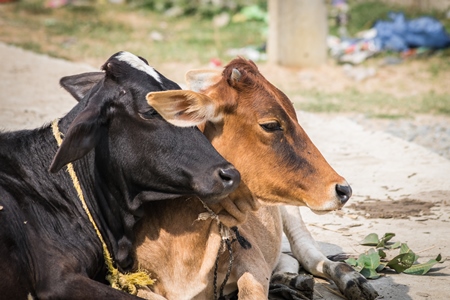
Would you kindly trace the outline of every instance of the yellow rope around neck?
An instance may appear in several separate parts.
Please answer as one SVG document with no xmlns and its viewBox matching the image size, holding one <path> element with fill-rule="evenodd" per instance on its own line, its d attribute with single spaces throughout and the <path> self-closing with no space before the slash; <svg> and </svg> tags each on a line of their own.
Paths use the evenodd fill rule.
<svg viewBox="0 0 450 300">
<path fill-rule="evenodd" d="M 73 167 L 72 163 L 67 164 L 67 170 L 72 180 L 74 187 L 77 192 L 80 201 L 102 245 L 105 262 L 109 273 L 106 278 L 110 283 L 113 288 L 125 291 L 131 294 L 137 295 L 137 287 L 152 285 L 154 282 L 145 271 L 124 274 L 114 267 L 113 260 L 105 242 L 89 210 L 85 201 L 79 181 Z M 59 147 L 62 142 L 61 133 L 58 127 L 58 118 L 52 122 L 53 134 Z"/>
</svg>

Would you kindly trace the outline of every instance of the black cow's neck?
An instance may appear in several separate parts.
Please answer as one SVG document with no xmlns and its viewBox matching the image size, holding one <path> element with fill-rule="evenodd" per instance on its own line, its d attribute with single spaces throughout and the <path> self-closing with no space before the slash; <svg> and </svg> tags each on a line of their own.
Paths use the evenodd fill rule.
<svg viewBox="0 0 450 300">
<path fill-rule="evenodd" d="M 95 221 L 119 270 L 124 271 L 129 271 L 133 264 L 132 251 L 132 242 L 134 239 L 132 229 L 135 223 L 134 208 L 128 203 L 132 203 L 124 180 L 119 172 L 105 172 L 105 168 L 98 164 L 98 160 L 95 156 L 104 155 L 107 150 L 99 147 L 90 152 L 84 157 L 78 160 L 73 163 L 74 169 L 82 188 L 86 202 Z M 84 106 L 81 101 L 69 114 L 60 121 L 60 130 L 64 135 L 74 118 Z"/>
<path fill-rule="evenodd" d="M 128 204 L 133 202 L 124 183 L 125 182 L 120 173 L 114 173 L 114 181 L 110 177 L 106 179 L 103 173 L 97 167 L 95 170 L 95 198 L 98 205 L 98 210 L 101 215 L 101 221 L 110 242 L 111 250 L 118 268 L 122 271 L 129 271 L 133 264 L 133 260 L 132 253 L 134 237 L 133 228 L 136 222 L 135 209 Z"/>
<path fill-rule="evenodd" d="M 52 243 L 57 240 L 64 240 L 63 248 L 47 249 L 49 253 L 61 251 L 78 258 L 88 264 L 87 272 L 93 277 L 105 266 L 102 262 L 102 250 L 98 239 L 92 227 L 87 226 L 88 222 L 87 217 L 78 198 L 72 181 L 65 167 L 55 174 L 47 171 L 58 148 L 57 142 L 52 132 L 50 125 L 38 129 L 18 131 L 0 134 L 0 165 L 2 166 L 0 174 L 0 186 L 7 193 L 14 196 L 17 205 L 20 209 L 21 216 L 29 229 L 30 238 L 34 238 L 46 243 Z M 79 176 L 84 176 L 83 171 Z"/>
</svg>

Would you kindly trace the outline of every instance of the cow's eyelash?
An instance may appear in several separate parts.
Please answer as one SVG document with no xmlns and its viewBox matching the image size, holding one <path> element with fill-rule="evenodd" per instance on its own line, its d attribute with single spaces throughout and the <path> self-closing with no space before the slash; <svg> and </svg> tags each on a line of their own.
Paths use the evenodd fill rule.
<svg viewBox="0 0 450 300">
<path fill-rule="evenodd" d="M 151 108 L 151 109 L 148 110 L 144 112 L 139 112 L 139 114 L 141 117 L 141 118 L 145 119 L 149 119 L 153 118 L 159 114 L 155 110 Z"/>
<path fill-rule="evenodd" d="M 272 122 L 261 123 L 260 125 L 265 131 L 270 132 L 283 130 L 282 126 L 281 125 L 278 121 L 270 121 Z"/>
</svg>

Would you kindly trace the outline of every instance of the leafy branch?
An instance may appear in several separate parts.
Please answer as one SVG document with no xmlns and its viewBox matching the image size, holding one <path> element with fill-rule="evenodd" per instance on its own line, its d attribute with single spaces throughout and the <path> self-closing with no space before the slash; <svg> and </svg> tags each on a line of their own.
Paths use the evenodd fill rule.
<svg viewBox="0 0 450 300">
<path fill-rule="evenodd" d="M 349 258 L 345 261 L 364 276 L 370 279 L 375 279 L 381 276 L 379 273 L 387 268 L 392 269 L 398 273 L 403 273 L 415 275 L 425 275 L 435 264 L 444 262 L 440 254 L 435 259 L 431 259 L 427 262 L 423 263 L 418 263 L 419 256 L 410 249 L 406 243 L 394 242 L 396 243 L 387 243 L 396 235 L 393 233 L 386 233 L 380 239 L 376 233 L 371 233 L 364 238 L 360 243 L 362 245 L 376 247 L 374 248 L 370 248 L 367 252 L 360 254 L 358 258 Z M 394 257 L 387 260 L 388 252 L 395 249 L 399 249 L 399 253 Z"/>
</svg>

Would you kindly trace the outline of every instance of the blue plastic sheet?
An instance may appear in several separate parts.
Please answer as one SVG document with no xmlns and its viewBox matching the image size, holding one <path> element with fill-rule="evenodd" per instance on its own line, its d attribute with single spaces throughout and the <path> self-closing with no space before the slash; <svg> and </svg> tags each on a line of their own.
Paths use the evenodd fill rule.
<svg viewBox="0 0 450 300">
<path fill-rule="evenodd" d="M 389 13 L 389 18 L 393 21 L 377 21 L 373 27 L 378 31 L 374 41 L 379 49 L 399 51 L 404 51 L 410 48 L 425 47 L 435 49 L 442 49 L 450 46 L 450 36 L 445 30 L 442 24 L 437 20 L 431 17 L 422 17 L 410 20 L 407 21 L 403 13 Z"/>
</svg>

